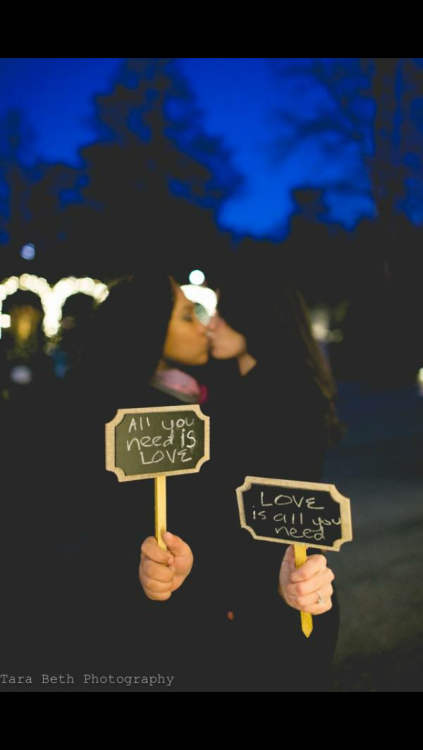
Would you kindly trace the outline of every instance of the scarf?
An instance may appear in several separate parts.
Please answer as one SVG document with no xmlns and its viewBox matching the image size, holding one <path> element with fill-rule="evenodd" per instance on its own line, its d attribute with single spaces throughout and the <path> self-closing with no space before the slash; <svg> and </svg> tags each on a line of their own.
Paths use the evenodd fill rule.
<svg viewBox="0 0 423 750">
<path fill-rule="evenodd" d="M 187 404 L 205 404 L 208 400 L 208 391 L 206 386 L 197 382 L 197 380 L 186 373 L 178 369 L 171 369 L 156 372 L 151 381 L 151 386 Z"/>
</svg>

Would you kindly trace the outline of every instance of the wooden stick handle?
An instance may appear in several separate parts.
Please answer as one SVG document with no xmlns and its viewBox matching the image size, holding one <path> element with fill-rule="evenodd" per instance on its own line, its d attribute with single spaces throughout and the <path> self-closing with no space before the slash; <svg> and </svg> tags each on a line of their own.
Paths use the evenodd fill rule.
<svg viewBox="0 0 423 750">
<path fill-rule="evenodd" d="M 166 484 L 167 476 L 160 476 L 155 478 L 155 532 L 157 541 L 161 549 L 166 550 L 167 548 L 162 538 L 162 534 L 167 531 L 167 486 Z"/>
<path fill-rule="evenodd" d="M 310 637 L 313 631 L 313 620 L 312 615 L 307 613 L 301 612 L 301 617 L 302 631 L 306 637 L 306 639 Z M 296 567 L 297 569 L 304 565 L 307 560 L 307 546 L 303 545 L 294 545 L 295 551 Z"/>
</svg>

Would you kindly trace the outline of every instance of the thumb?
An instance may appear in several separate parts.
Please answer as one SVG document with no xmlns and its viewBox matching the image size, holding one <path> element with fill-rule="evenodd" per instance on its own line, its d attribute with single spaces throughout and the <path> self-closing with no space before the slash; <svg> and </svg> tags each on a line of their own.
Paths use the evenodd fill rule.
<svg viewBox="0 0 423 750">
<path fill-rule="evenodd" d="M 189 556 L 191 553 L 189 546 L 178 537 L 168 532 L 164 532 L 162 536 L 165 543 L 170 553 L 176 557 L 182 557 Z"/>
<path fill-rule="evenodd" d="M 285 556 L 286 560 L 289 561 L 294 561 L 295 563 L 295 553 L 294 546 L 292 545 L 290 545 L 287 550 Z"/>
<path fill-rule="evenodd" d="M 296 563 L 295 550 L 293 545 L 290 545 L 287 550 L 284 558 L 283 562 L 291 567 L 296 567 Z"/>
</svg>

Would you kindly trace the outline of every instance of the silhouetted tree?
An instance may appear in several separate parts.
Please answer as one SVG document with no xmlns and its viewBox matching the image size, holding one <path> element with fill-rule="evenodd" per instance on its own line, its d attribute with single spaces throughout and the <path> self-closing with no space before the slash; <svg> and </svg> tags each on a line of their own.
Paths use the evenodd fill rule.
<svg viewBox="0 0 423 750">
<path fill-rule="evenodd" d="M 404 211 L 410 214 L 410 196 L 418 196 L 423 184 L 422 163 L 423 107 L 417 93 L 421 90 L 422 71 L 415 59 L 408 58 L 271 58 L 271 65 L 285 89 L 291 92 L 280 112 L 281 136 L 275 147 L 275 158 L 281 162 L 310 141 L 334 169 L 333 175 L 326 169 L 311 175 L 309 184 L 321 188 L 320 207 L 312 216 L 301 208 L 292 224 L 292 235 L 284 251 L 292 254 L 303 272 L 303 284 L 315 285 L 315 298 L 327 279 L 336 287 L 347 282 L 340 295 L 347 292 L 352 300 L 346 328 L 346 345 L 350 346 L 346 371 L 378 383 L 412 382 L 422 356 L 419 333 L 423 321 L 417 302 L 416 279 L 421 276 L 422 255 L 417 249 L 417 231 L 406 219 Z M 338 200 L 365 199 L 375 205 L 375 222 L 364 222 L 349 248 L 336 237 L 336 247 L 328 250 L 329 235 L 323 226 L 330 221 L 330 213 L 321 210 L 334 190 Z M 336 262 L 336 248 L 342 265 Z"/>
<path fill-rule="evenodd" d="M 81 188 L 84 205 L 73 204 L 66 210 L 68 239 L 83 256 L 103 265 L 107 256 L 107 274 L 111 274 L 113 263 L 117 274 L 131 270 L 134 262 L 145 263 L 145 256 L 157 252 L 189 258 L 194 255 L 200 260 L 211 233 L 217 235 L 214 225 L 221 203 L 239 187 L 241 180 L 231 165 L 230 155 L 220 139 L 208 136 L 203 128 L 202 116 L 194 95 L 179 69 L 177 58 L 130 58 L 122 65 L 112 90 L 95 98 L 96 112 L 92 123 L 97 136 L 96 142 L 82 150 L 81 155 L 87 167 L 80 174 L 85 176 L 86 185 Z"/>
<path fill-rule="evenodd" d="M 30 220 L 29 201 L 31 190 L 31 179 L 29 166 L 33 152 L 35 140 L 35 135 L 25 115 L 20 110 L 9 110 L 0 121 L 0 248 L 2 259 L 3 275 L 11 271 L 15 272 L 19 261 L 19 252 L 23 244 L 30 241 L 30 232 L 29 228 Z"/>
<path fill-rule="evenodd" d="M 325 198 L 335 204 L 342 198 L 347 198 L 357 204 L 358 220 L 361 213 L 370 215 L 372 211 L 371 189 L 366 158 L 373 151 L 373 134 L 374 104 L 371 98 L 371 87 L 369 63 L 363 58 L 269 58 L 269 63 L 283 94 L 275 105 L 275 114 L 280 127 L 279 135 L 269 150 L 269 156 L 275 164 L 281 164 L 298 152 L 307 153 L 309 148 L 314 153 L 313 168 L 306 182 L 308 187 L 325 189 Z M 300 181 L 298 187 L 305 187 Z"/>
</svg>

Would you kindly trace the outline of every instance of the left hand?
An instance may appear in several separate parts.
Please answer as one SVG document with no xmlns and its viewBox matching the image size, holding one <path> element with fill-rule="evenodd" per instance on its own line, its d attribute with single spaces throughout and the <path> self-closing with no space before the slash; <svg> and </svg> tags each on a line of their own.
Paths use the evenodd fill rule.
<svg viewBox="0 0 423 750">
<path fill-rule="evenodd" d="M 332 599 L 334 592 L 332 583 L 335 579 L 335 575 L 327 566 L 327 558 L 323 555 L 313 555 L 308 558 L 306 563 L 298 569 L 296 568 L 294 548 L 291 544 L 287 551 L 281 567 L 279 581 L 279 593 L 288 605 L 297 610 L 316 616 L 321 615 L 331 610 L 333 606 Z M 320 593 L 326 603 L 317 604 Z"/>
</svg>

